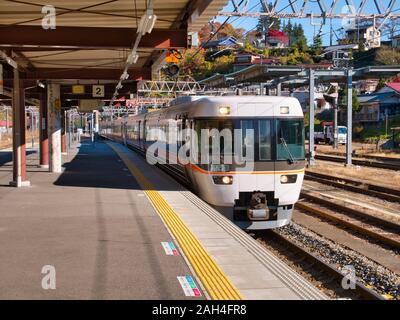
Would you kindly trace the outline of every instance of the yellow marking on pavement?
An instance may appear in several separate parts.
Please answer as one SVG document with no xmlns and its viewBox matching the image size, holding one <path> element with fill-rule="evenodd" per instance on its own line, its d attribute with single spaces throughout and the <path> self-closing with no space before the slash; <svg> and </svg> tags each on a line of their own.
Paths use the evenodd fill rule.
<svg viewBox="0 0 400 320">
<path fill-rule="evenodd" d="M 217 300 L 240 300 L 244 299 L 213 259 L 207 252 L 196 237 L 186 225 L 174 210 L 154 187 L 151 183 L 132 162 L 127 155 L 114 145 L 106 142 L 120 157 L 141 186 L 149 199 L 158 213 L 170 230 L 178 242 L 180 246 L 196 273 L 198 277 L 205 287 L 212 299 Z"/>
</svg>

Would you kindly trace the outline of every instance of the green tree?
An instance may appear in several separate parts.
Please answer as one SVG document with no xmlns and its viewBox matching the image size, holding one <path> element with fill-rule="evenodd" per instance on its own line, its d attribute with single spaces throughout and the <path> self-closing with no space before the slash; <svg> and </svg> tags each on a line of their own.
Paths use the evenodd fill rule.
<svg viewBox="0 0 400 320">
<path fill-rule="evenodd" d="M 216 58 L 212 65 L 212 69 L 213 73 L 219 73 L 224 74 L 229 73 L 233 71 L 233 64 L 235 59 L 234 55 L 225 55 L 227 56 L 223 56 Z"/>
<path fill-rule="evenodd" d="M 340 89 L 338 93 L 339 93 L 338 102 L 339 105 L 342 109 L 347 110 L 347 97 L 348 89 L 346 88 L 342 89 Z M 361 106 L 357 96 L 357 93 L 355 89 L 353 89 L 352 92 L 352 108 L 354 112 L 358 112 L 361 111 L 362 106 Z"/>
<path fill-rule="evenodd" d="M 359 43 L 359 50 L 358 48 L 359 52 L 364 52 L 366 50 L 365 45 L 363 40 L 360 40 Z"/>
<path fill-rule="evenodd" d="M 378 91 L 385 87 L 386 85 L 386 80 L 382 78 L 380 78 L 376 88 L 376 91 Z"/>
<path fill-rule="evenodd" d="M 298 50 L 302 53 L 304 53 L 309 50 L 308 49 L 307 41 L 305 37 L 303 37 L 299 38 L 296 42 L 296 46 Z"/>
<path fill-rule="evenodd" d="M 375 61 L 378 64 L 389 65 L 393 65 L 400 64 L 400 50 L 395 48 L 391 48 L 386 46 L 382 46 L 382 47 L 378 49 L 376 54 Z"/>
<path fill-rule="evenodd" d="M 320 54 L 322 47 L 322 37 L 319 35 L 318 35 L 314 37 L 313 42 L 313 48 L 316 54 Z"/>
<path fill-rule="evenodd" d="M 267 37 L 269 29 L 270 30 L 280 30 L 281 24 L 280 19 L 275 17 L 263 16 L 261 16 L 258 21 L 256 28 L 259 34 L 264 35 L 265 40 Z M 262 13 L 268 12 L 268 11 L 264 4 L 263 4 L 260 10 L 261 14 Z M 273 7 L 272 3 L 269 3 L 268 6 L 271 11 Z"/>
<path fill-rule="evenodd" d="M 205 50 L 201 49 L 195 56 L 196 50 L 194 49 L 187 49 L 183 55 L 183 59 L 179 61 L 179 66 L 183 73 L 192 76 L 197 79 L 203 77 L 211 71 L 211 63 L 205 60 Z"/>
<path fill-rule="evenodd" d="M 289 42 L 289 46 L 291 46 L 294 41 L 293 36 L 293 26 L 289 19 L 289 22 L 284 26 L 282 31 L 288 36 Z"/>
<path fill-rule="evenodd" d="M 306 52 L 308 49 L 307 40 L 304 33 L 304 30 L 301 24 L 300 24 L 295 23 L 293 27 L 292 31 L 288 39 L 292 38 L 292 40 L 290 44 L 292 48 L 293 47 L 298 48 L 300 52 Z"/>
</svg>

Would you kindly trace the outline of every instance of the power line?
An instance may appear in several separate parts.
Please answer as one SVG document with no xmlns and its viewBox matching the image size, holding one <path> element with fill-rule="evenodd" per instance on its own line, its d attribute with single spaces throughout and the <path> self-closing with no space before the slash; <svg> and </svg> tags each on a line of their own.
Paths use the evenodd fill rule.
<svg viewBox="0 0 400 320">
<path fill-rule="evenodd" d="M 207 45 L 218 33 L 226 24 L 230 19 L 232 17 L 227 17 L 224 22 L 220 25 L 216 32 L 213 33 L 215 34 L 211 34 L 209 38 L 206 42 L 201 44 L 199 48 L 192 57 L 192 59 L 196 57 L 197 55 L 205 45 Z M 236 9 L 235 7 L 235 11 L 238 10 L 239 6 L 242 5 L 245 0 L 241 0 L 237 7 Z"/>
</svg>

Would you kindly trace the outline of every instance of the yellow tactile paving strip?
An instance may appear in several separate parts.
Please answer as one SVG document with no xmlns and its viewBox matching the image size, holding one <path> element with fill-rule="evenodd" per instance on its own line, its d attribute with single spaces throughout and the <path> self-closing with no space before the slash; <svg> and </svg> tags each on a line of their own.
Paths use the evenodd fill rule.
<svg viewBox="0 0 400 320">
<path fill-rule="evenodd" d="M 238 291 L 219 267 L 211 256 L 207 252 L 196 237 L 180 218 L 179 216 L 149 181 L 132 162 L 127 155 L 122 152 L 111 143 L 107 143 L 120 157 L 141 186 L 158 213 L 174 236 L 178 242 L 185 255 L 189 261 L 201 282 L 202 282 L 211 298 L 215 300 L 242 300 L 243 298 Z"/>
</svg>

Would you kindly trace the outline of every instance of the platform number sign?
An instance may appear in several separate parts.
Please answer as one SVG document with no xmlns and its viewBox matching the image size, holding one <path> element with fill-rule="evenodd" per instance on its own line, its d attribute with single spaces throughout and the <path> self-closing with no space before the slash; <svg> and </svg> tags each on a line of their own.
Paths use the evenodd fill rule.
<svg viewBox="0 0 400 320">
<path fill-rule="evenodd" d="M 92 93 L 93 97 L 97 97 L 101 98 L 104 97 L 104 85 L 93 85 L 92 90 L 93 90 Z"/>
</svg>

